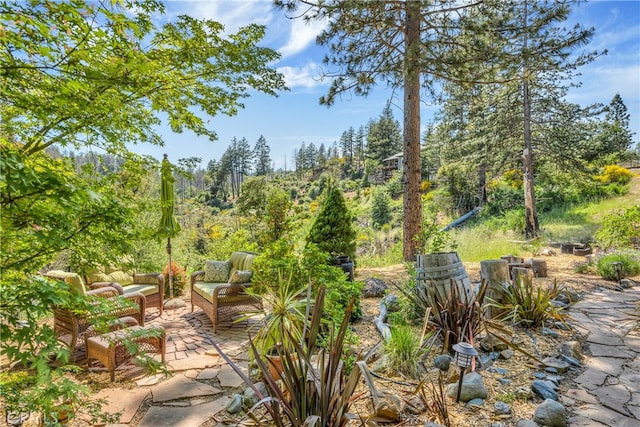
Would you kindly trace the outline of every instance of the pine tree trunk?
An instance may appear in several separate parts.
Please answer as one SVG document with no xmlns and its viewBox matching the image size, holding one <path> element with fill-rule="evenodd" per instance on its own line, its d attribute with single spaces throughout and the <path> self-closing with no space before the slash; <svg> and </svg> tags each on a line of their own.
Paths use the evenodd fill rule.
<svg viewBox="0 0 640 427">
<path fill-rule="evenodd" d="M 420 42 L 420 1 L 407 1 L 406 28 L 407 32 L 405 44 L 406 48 L 404 94 L 404 127 L 403 138 L 404 160 L 404 182 L 403 205 L 404 212 L 403 233 L 403 260 L 408 261 L 414 260 L 417 252 L 417 244 L 416 237 L 421 233 L 422 211 L 420 188 L 421 175 L 420 140 L 420 72 L 418 65 Z"/>
<path fill-rule="evenodd" d="M 528 44 L 528 39 L 527 32 L 528 28 L 527 1 L 525 0 L 524 5 L 524 25 L 525 31 L 524 35 L 523 74 L 522 78 L 523 98 L 523 116 L 524 136 L 523 169 L 525 216 L 525 232 L 527 238 L 532 238 L 537 236 L 539 229 L 538 220 L 535 203 L 532 142 L 531 129 L 531 110 L 529 86 L 528 82 L 529 74 L 527 58 L 529 53 L 527 52 Z"/>
</svg>

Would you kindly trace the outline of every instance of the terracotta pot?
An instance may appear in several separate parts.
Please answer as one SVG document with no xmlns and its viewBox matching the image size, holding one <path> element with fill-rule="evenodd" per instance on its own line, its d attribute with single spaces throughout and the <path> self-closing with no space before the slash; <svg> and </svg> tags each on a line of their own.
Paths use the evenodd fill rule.
<svg viewBox="0 0 640 427">
<path fill-rule="evenodd" d="M 280 380 L 283 370 L 283 361 L 281 356 L 275 355 L 266 355 L 267 363 L 269 370 L 271 376 L 276 380 Z M 295 354 L 290 355 L 295 363 L 297 360 L 297 355 Z"/>
</svg>

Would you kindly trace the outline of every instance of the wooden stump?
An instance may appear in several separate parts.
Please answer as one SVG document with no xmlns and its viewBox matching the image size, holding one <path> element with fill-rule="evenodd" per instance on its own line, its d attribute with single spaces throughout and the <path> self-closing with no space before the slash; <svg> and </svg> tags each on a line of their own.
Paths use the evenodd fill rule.
<svg viewBox="0 0 640 427">
<path fill-rule="evenodd" d="M 527 286 L 532 286 L 534 275 L 532 268 L 520 267 L 514 267 L 511 271 L 513 282 L 516 287 L 518 283 L 522 279 Z"/>
<path fill-rule="evenodd" d="M 513 255 L 503 255 L 505 256 L 501 256 L 501 260 L 506 260 L 509 264 L 516 263 L 524 263 L 524 258 L 515 256 Z"/>
<path fill-rule="evenodd" d="M 548 275 L 547 264 L 545 260 L 541 259 L 539 259 L 531 258 L 528 262 L 528 263 L 533 271 L 535 277 L 548 277 Z"/>
<path fill-rule="evenodd" d="M 502 259 L 500 260 L 485 260 L 480 262 L 481 274 L 481 279 L 487 283 L 487 290 L 485 295 L 486 303 L 505 303 L 505 290 L 510 284 L 508 262 Z M 504 311 L 497 307 L 489 306 L 484 314 L 489 318 L 499 317 Z"/>
</svg>

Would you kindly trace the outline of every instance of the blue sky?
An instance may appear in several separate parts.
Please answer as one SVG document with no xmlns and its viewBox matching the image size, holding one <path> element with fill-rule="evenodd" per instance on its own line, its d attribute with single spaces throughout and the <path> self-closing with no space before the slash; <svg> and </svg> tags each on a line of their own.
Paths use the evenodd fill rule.
<svg viewBox="0 0 640 427">
<path fill-rule="evenodd" d="M 207 1 L 171 1 L 166 3 L 167 13 L 160 20 L 170 20 L 178 14 L 187 14 L 195 17 L 213 19 L 224 24 L 227 31 L 234 32 L 241 26 L 252 22 L 268 26 L 263 44 L 282 53 L 282 59 L 272 65 L 285 75 L 290 92 L 283 92 L 277 98 L 254 92 L 244 102 L 246 108 L 233 117 L 221 116 L 210 118 L 210 124 L 220 137 L 215 143 L 191 133 L 174 134 L 167 128 L 160 129 L 166 146 L 136 145 L 131 150 L 143 154 L 148 154 L 160 160 L 166 152 L 172 162 L 185 157 L 201 157 L 204 168 L 210 159 L 219 159 L 233 137 L 246 138 L 252 147 L 262 134 L 266 138 L 276 167 L 291 170 L 293 153 L 302 143 L 328 146 L 339 140 L 341 133 L 352 126 L 356 129 L 379 116 L 387 101 L 391 98 L 395 116 L 402 123 L 402 93 L 394 93 L 382 85 L 377 86 L 369 97 L 344 96 L 331 107 L 319 106 L 318 98 L 327 92 L 328 83 L 319 79 L 324 51 L 315 44 L 315 37 L 319 30 L 319 25 L 311 26 L 300 20 L 287 19 L 282 12 L 274 9 L 271 0 L 211 0 Z M 588 28 L 593 26 L 596 31 L 592 41 L 584 50 L 609 50 L 607 55 L 580 69 L 582 86 L 571 90 L 566 100 L 585 106 L 597 102 L 608 104 L 616 92 L 620 94 L 631 116 L 631 131 L 635 132 L 634 141 L 640 140 L 640 0 L 617 1 L 595 0 L 575 6 L 566 27 L 577 22 Z M 427 104 L 423 99 L 422 124 L 428 124 L 437 107 Z"/>
</svg>

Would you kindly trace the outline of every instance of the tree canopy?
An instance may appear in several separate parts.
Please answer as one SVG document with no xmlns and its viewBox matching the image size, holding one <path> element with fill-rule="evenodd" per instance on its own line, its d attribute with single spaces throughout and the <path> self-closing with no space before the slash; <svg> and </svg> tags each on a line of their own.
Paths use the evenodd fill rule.
<svg viewBox="0 0 640 427">
<path fill-rule="evenodd" d="M 251 89 L 274 95 L 285 87 L 282 75 L 268 66 L 280 56 L 276 51 L 258 46 L 266 31 L 263 26 L 249 25 L 228 36 L 223 35 L 224 25 L 211 20 L 202 20 L 182 15 L 161 27 L 155 26 L 154 14 L 164 12 L 162 2 L 153 0 L 51 2 L 43 0 L 0 2 L 0 87 L 1 133 L 22 144 L 24 152 L 33 153 L 55 144 L 79 148 L 89 146 L 99 147 L 109 152 L 125 152 L 127 145 L 146 142 L 163 145 L 157 128 L 166 114 L 166 122 L 174 132 L 189 130 L 215 141 L 216 133 L 196 110 L 200 110 L 206 115 L 235 114 Z"/>
</svg>

